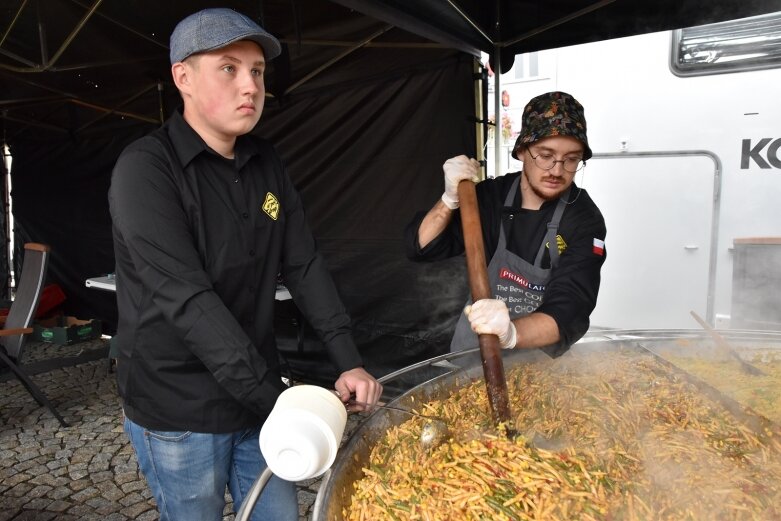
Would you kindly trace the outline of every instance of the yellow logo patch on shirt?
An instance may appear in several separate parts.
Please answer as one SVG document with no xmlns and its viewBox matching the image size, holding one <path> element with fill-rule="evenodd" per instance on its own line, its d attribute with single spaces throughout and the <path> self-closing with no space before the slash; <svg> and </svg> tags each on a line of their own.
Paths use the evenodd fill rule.
<svg viewBox="0 0 781 521">
<path fill-rule="evenodd" d="M 280 208 L 280 204 L 276 197 L 269 191 L 266 195 L 264 202 L 262 206 L 262 210 L 270 217 L 274 220 L 277 220 L 279 214 Z"/>
<path fill-rule="evenodd" d="M 558 251 L 560 255 L 567 249 L 567 245 L 561 235 L 556 236 Z"/>
<path fill-rule="evenodd" d="M 557 246 L 559 255 L 560 255 L 567 249 L 567 245 L 561 235 L 557 235 L 556 238 Z M 550 244 L 546 242 L 546 246 L 549 250 L 550 248 Z"/>
</svg>

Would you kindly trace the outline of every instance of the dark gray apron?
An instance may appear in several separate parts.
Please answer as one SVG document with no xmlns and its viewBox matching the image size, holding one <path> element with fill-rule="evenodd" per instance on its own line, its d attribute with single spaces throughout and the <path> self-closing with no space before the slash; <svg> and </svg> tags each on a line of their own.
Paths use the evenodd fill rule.
<svg viewBox="0 0 781 521">
<path fill-rule="evenodd" d="M 535 259 L 533 265 L 505 248 L 507 244 L 503 222 L 500 226 L 500 235 L 496 250 L 487 267 L 489 285 L 496 299 L 501 299 L 508 305 L 511 320 L 530 314 L 542 304 L 546 285 L 550 277 L 551 269 L 541 268 L 546 245 L 550 244 L 549 252 L 551 268 L 557 266 L 559 259 L 557 240 L 558 226 L 567 204 L 569 189 L 560 197 L 551 221 L 547 225 L 547 231 Z M 472 331 L 466 316 L 462 313 L 456 327 L 450 347 L 451 352 L 461 351 L 478 347 L 478 336 Z M 503 206 L 508 207 L 512 205 L 520 180 L 520 175 L 512 185 Z M 509 214 L 509 219 L 513 219 L 513 214 Z M 470 298 L 466 304 L 472 303 Z"/>
</svg>

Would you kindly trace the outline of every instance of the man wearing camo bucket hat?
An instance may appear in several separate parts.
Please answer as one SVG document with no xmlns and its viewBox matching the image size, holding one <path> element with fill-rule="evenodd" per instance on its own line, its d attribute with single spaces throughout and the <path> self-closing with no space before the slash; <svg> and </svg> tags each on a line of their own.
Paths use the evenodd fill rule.
<svg viewBox="0 0 781 521">
<path fill-rule="evenodd" d="M 444 163 L 445 192 L 430 211 L 418 213 L 404 232 L 408 258 L 417 261 L 442 260 L 464 252 L 457 186 L 461 180 L 477 182 L 476 192 L 488 266 L 487 270 L 493 298 L 468 303 L 456 326 L 450 350 L 457 351 L 478 347 L 477 334 L 496 334 L 503 348 L 540 348 L 552 356 L 559 356 L 584 335 L 589 326 L 589 317 L 596 304 L 600 281 L 600 271 L 606 257 L 605 243 L 606 227 L 601 213 L 586 191 L 574 183 L 576 173 L 582 170 L 592 153 L 588 143 L 584 108 L 574 97 L 564 92 L 549 92 L 533 98 L 524 109 L 521 130 L 511 155 L 523 163 L 523 170 L 480 182 L 480 165 L 476 160 L 460 155 Z"/>
</svg>

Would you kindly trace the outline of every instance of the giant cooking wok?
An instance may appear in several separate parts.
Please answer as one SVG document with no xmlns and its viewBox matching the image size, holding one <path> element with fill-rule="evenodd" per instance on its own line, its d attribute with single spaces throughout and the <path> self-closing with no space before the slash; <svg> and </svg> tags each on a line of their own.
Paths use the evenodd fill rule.
<svg viewBox="0 0 781 521">
<path fill-rule="evenodd" d="M 607 359 L 619 351 L 635 350 L 658 361 L 659 366 L 692 383 L 698 391 L 712 398 L 716 404 L 758 435 L 769 432 L 781 433 L 777 421 L 759 413 L 730 393 L 719 390 L 719 378 L 706 380 L 683 369 L 689 363 L 721 356 L 710 335 L 697 330 L 610 330 L 598 332 L 591 332 L 561 358 L 576 357 L 584 353 L 600 352 L 600 357 Z M 394 410 L 380 408 L 359 425 L 342 448 L 332 468 L 324 475 L 313 510 L 313 521 L 336 521 L 344 519 L 343 509 L 350 504 L 355 482 L 361 478 L 372 449 L 390 428 L 409 420 L 409 415 Z M 445 399 L 453 390 L 483 377 L 479 351 L 475 350 L 444 355 L 413 365 L 382 378 L 390 405 L 413 410 L 425 401 Z M 722 331 L 724 338 L 748 360 L 781 359 L 781 332 L 739 331 Z M 502 353 L 504 364 L 508 371 L 523 364 L 531 368 L 551 363 L 551 358 L 537 350 L 513 350 Z"/>
</svg>

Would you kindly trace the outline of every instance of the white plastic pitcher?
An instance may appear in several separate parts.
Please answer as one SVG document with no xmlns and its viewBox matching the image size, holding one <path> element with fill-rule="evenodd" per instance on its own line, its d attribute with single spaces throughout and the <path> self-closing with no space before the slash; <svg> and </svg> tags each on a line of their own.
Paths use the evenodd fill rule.
<svg viewBox="0 0 781 521">
<path fill-rule="evenodd" d="M 289 481 L 300 481 L 322 475 L 334 462 L 346 424 L 347 416 L 346 408 L 339 398 L 326 388 L 310 385 L 299 385 L 288 388 L 279 396 L 271 413 L 261 429 L 259 439 L 260 449 L 269 467 L 276 476 Z"/>
</svg>

